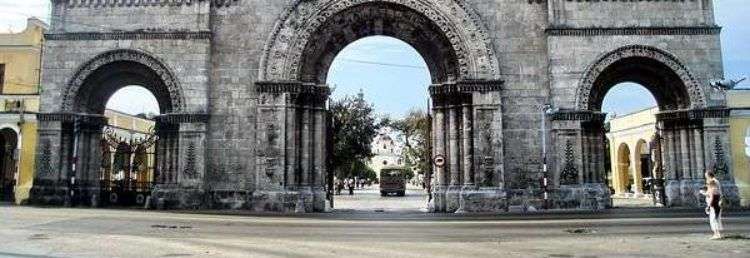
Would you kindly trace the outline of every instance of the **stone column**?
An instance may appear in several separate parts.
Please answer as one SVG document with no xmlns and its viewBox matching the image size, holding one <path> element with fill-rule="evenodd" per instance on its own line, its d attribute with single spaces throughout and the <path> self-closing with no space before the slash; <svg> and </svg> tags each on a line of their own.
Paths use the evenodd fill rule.
<svg viewBox="0 0 750 258">
<path fill-rule="evenodd" d="M 451 187 L 457 186 L 460 182 L 460 168 L 459 145 L 458 120 L 458 115 L 457 108 L 454 102 L 449 107 L 448 114 L 449 118 L 448 121 L 449 151 L 450 177 L 450 183 L 449 183 Z"/>
<path fill-rule="evenodd" d="M 326 167 L 327 155 L 326 145 L 327 133 L 326 129 L 325 104 L 331 91 L 328 86 L 291 81 L 283 82 L 256 82 L 256 89 L 259 94 L 258 117 L 258 146 L 256 184 L 249 206 L 258 211 L 303 212 L 323 211 L 325 204 L 325 180 L 330 172 Z"/>
<path fill-rule="evenodd" d="M 298 115 L 298 108 L 296 105 L 297 96 L 290 94 L 285 111 L 286 120 L 285 137 L 285 174 L 284 185 L 287 190 L 297 190 L 299 180 L 297 176 L 298 172 L 298 156 L 300 144 L 298 140 L 299 132 L 297 127 Z"/>
<path fill-rule="evenodd" d="M 444 160 L 447 159 L 445 142 L 446 140 L 446 129 L 445 131 L 446 118 L 445 114 L 446 110 L 445 104 L 440 96 L 433 96 L 433 111 L 434 115 L 433 124 L 433 132 L 432 141 L 433 151 L 432 155 L 433 159 L 438 156 L 442 156 Z M 440 212 L 445 212 L 445 191 L 448 183 L 445 166 L 437 166 L 433 163 L 435 175 L 434 174 L 433 196 L 433 200 L 435 211 Z"/>
<path fill-rule="evenodd" d="M 687 128 L 679 128 L 680 150 L 681 160 L 680 164 L 682 165 L 681 170 L 682 178 L 687 179 L 692 179 L 691 173 L 691 169 L 690 164 L 691 164 L 690 151 L 691 147 L 688 142 Z"/>
<path fill-rule="evenodd" d="M 474 183 L 473 153 L 472 152 L 473 148 L 472 144 L 473 140 L 473 136 L 472 123 L 473 119 L 470 104 L 471 103 L 464 103 L 462 106 L 462 133 L 461 137 L 462 139 L 462 143 L 463 163 L 464 185 L 468 187 L 473 187 Z"/>
<path fill-rule="evenodd" d="M 693 153 L 696 166 L 695 168 L 697 173 L 694 177 L 698 178 L 702 178 L 705 171 L 704 155 L 705 155 L 704 149 L 704 145 L 701 128 L 696 126 L 693 130 L 693 141 L 694 151 Z"/>
<path fill-rule="evenodd" d="M 325 185 L 326 157 L 326 142 L 325 127 L 326 123 L 325 116 L 325 98 L 315 97 L 313 107 L 314 108 L 313 115 L 314 128 L 313 139 L 313 181 L 313 196 L 314 196 L 312 205 L 313 211 L 320 212 L 325 211 L 326 197 Z"/>
<path fill-rule="evenodd" d="M 104 116 L 98 115 L 78 115 L 79 124 L 78 143 L 79 143 L 78 160 L 76 175 L 76 187 L 78 187 L 78 205 L 95 207 L 100 205 L 100 201 L 102 197 L 100 193 L 101 165 L 102 155 L 99 143 L 102 137 L 102 129 L 107 124 L 107 120 Z"/>
<path fill-rule="evenodd" d="M 497 212 L 506 210 L 506 194 L 504 187 L 501 100 L 500 92 L 503 82 L 491 80 L 474 80 L 433 85 L 429 88 L 435 108 L 433 155 L 443 155 L 446 159 L 445 167 L 435 167 L 437 183 L 440 188 L 436 189 L 435 196 L 436 211 L 445 212 Z"/>
<path fill-rule="evenodd" d="M 303 191 L 309 191 L 310 184 L 312 157 L 312 133 L 313 128 L 311 124 L 311 108 L 307 102 L 302 105 L 302 113 L 300 149 L 301 186 L 303 189 Z"/>
</svg>

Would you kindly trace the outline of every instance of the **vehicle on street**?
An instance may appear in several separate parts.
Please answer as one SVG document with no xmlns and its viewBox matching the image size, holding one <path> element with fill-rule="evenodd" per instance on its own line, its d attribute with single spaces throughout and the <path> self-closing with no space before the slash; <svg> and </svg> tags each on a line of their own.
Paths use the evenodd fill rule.
<svg viewBox="0 0 750 258">
<path fill-rule="evenodd" d="M 405 196 L 407 176 L 406 169 L 402 167 L 385 167 L 380 170 L 380 190 L 381 196 L 386 196 L 390 194 L 394 194 L 398 196 Z"/>
</svg>

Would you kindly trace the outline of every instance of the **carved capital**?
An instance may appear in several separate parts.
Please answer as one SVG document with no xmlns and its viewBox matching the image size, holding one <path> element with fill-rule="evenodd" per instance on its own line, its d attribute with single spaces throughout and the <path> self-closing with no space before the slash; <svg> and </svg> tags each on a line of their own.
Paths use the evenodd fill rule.
<svg viewBox="0 0 750 258">
<path fill-rule="evenodd" d="M 505 81 L 499 80 L 464 80 L 456 82 L 441 84 L 434 84 L 429 87 L 429 92 L 431 96 L 445 95 L 456 94 L 466 94 L 476 92 L 496 92 L 501 91 Z"/>
<path fill-rule="evenodd" d="M 706 109 L 694 109 L 686 110 L 664 111 L 660 112 L 656 115 L 657 121 L 686 120 L 695 120 L 711 118 L 728 118 L 731 110 L 726 108 L 708 108 Z"/>
<path fill-rule="evenodd" d="M 172 114 L 167 114 L 158 116 L 154 118 L 157 124 L 167 124 L 176 125 L 182 123 L 208 123 L 210 115 L 206 114 L 199 114 L 177 113 Z"/>
<path fill-rule="evenodd" d="M 607 114 L 593 111 L 569 110 L 561 110 L 550 115 L 550 119 L 553 121 L 571 121 L 594 122 L 601 122 L 605 120 Z"/>
</svg>

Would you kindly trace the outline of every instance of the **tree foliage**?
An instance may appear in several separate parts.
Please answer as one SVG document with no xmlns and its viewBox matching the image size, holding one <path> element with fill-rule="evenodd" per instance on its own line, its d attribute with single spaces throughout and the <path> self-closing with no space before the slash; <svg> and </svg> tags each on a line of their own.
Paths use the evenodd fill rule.
<svg viewBox="0 0 750 258">
<path fill-rule="evenodd" d="M 430 123 L 428 115 L 425 111 L 418 109 L 411 109 L 404 118 L 392 121 L 389 121 L 389 125 L 401 134 L 404 141 L 404 149 L 402 152 L 402 157 L 406 166 L 418 173 L 422 174 L 429 170 L 432 161 L 428 158 L 430 134 L 429 136 Z"/>
<path fill-rule="evenodd" d="M 373 156 L 371 146 L 373 138 L 377 135 L 377 131 L 382 125 L 375 116 L 373 105 L 367 102 L 364 98 L 363 93 L 353 96 L 346 96 L 341 99 L 331 101 L 329 108 L 332 116 L 333 154 L 331 164 L 338 178 L 354 177 L 355 176 L 362 178 L 374 178 L 375 172 L 368 168 L 365 161 Z"/>
</svg>

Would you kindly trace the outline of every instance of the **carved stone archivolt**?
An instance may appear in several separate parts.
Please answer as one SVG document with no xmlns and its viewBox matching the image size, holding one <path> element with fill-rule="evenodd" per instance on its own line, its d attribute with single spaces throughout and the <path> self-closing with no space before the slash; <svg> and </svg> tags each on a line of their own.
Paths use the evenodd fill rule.
<svg viewBox="0 0 750 258">
<path fill-rule="evenodd" d="M 347 9 L 365 5 L 385 5 L 405 7 L 424 16 L 428 22 L 436 26 L 454 52 L 460 79 L 499 79 L 498 62 L 488 35 L 482 25 L 478 15 L 473 12 L 463 1 L 447 0 L 436 1 L 418 0 L 326 0 L 324 1 L 297 1 L 281 15 L 267 42 L 261 62 L 260 79 L 270 81 L 295 81 L 304 80 L 299 76 L 302 69 L 303 57 L 311 41 L 326 23 Z M 376 25 L 369 25 L 371 30 L 376 30 Z"/>
<path fill-rule="evenodd" d="M 72 78 L 67 84 L 67 86 L 63 91 L 62 110 L 69 112 L 77 111 L 74 109 L 79 103 L 76 102 L 80 94 L 92 94 L 87 91 L 81 92 L 81 87 L 85 84 L 87 79 L 99 69 L 105 66 L 113 63 L 126 61 L 140 64 L 146 67 L 159 77 L 159 84 L 163 85 L 163 89 L 156 89 L 167 94 L 154 94 L 158 96 L 163 95 L 168 96 L 170 107 L 161 107 L 169 112 L 176 112 L 183 109 L 183 94 L 179 83 L 173 72 L 162 62 L 154 57 L 142 51 L 129 49 L 122 49 L 105 52 L 95 57 L 80 67 Z"/>
<path fill-rule="evenodd" d="M 673 74 L 677 76 L 686 89 L 690 104 L 692 108 L 701 108 L 706 106 L 706 95 L 703 88 L 694 77 L 687 67 L 680 62 L 675 56 L 664 51 L 651 46 L 635 45 L 622 47 L 607 53 L 602 56 L 585 70 L 586 71 L 579 84 L 576 94 L 576 109 L 581 110 L 588 110 L 597 104 L 592 102 L 592 92 L 596 86 L 596 82 L 608 68 L 617 62 L 630 58 L 636 57 L 650 59 L 662 64 L 670 69 Z M 661 94 L 660 92 L 654 92 L 655 96 Z"/>
</svg>

